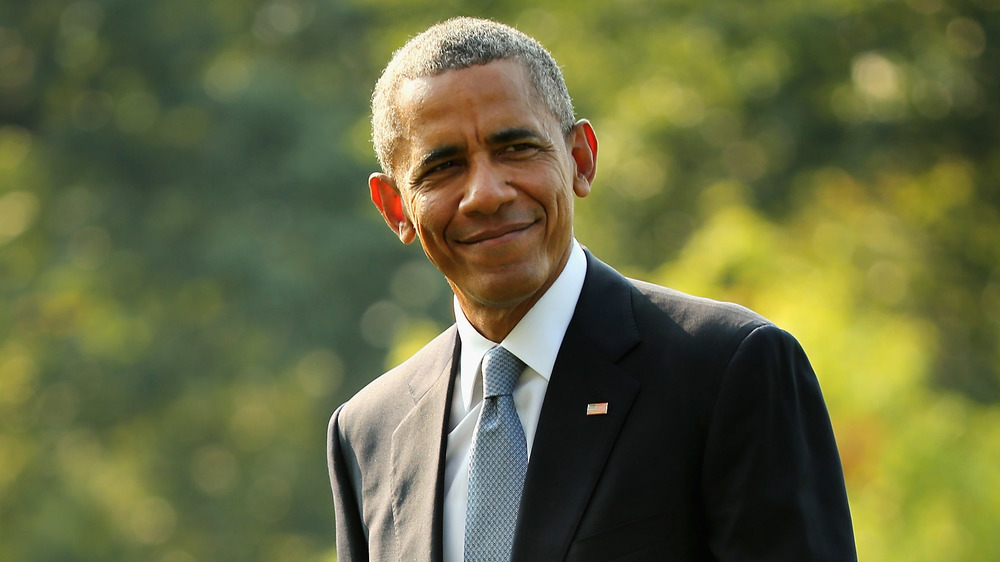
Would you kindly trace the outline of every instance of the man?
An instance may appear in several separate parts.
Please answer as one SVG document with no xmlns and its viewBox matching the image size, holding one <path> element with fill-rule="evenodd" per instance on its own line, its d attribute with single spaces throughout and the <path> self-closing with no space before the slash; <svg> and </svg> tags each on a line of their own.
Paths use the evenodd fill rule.
<svg viewBox="0 0 1000 562">
<path fill-rule="evenodd" d="M 533 39 L 494 22 L 459 17 L 429 29 L 398 50 L 380 78 L 373 97 L 373 139 L 383 172 L 372 174 L 368 182 L 374 204 L 403 243 L 417 241 L 454 290 L 456 323 L 408 360 L 377 379 L 337 410 L 330 423 L 329 460 L 335 501 L 339 560 L 852 560 L 856 558 L 842 471 L 826 408 L 808 359 L 792 337 L 748 310 L 624 278 L 580 247 L 573 237 L 573 197 L 586 197 L 595 176 L 598 145 L 592 124 L 575 116 L 556 61 Z"/>
</svg>

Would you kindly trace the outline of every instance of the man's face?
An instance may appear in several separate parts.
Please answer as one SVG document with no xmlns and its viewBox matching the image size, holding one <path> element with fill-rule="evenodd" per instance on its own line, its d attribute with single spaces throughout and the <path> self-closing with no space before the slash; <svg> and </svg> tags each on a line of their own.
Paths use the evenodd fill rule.
<svg viewBox="0 0 1000 562">
<path fill-rule="evenodd" d="M 373 197 L 386 219 L 405 243 L 418 237 L 428 258 L 445 275 L 466 311 L 473 307 L 513 308 L 527 301 L 533 303 L 555 279 L 566 262 L 571 246 L 574 192 L 581 197 L 589 193 L 590 184 L 592 169 L 597 147 L 589 123 L 581 122 L 568 137 L 563 134 L 555 117 L 541 101 L 523 66 L 513 61 L 495 61 L 488 64 L 406 81 L 398 94 L 397 109 L 402 119 L 403 137 L 393 156 L 395 182 L 378 173 L 371 178 Z"/>
</svg>

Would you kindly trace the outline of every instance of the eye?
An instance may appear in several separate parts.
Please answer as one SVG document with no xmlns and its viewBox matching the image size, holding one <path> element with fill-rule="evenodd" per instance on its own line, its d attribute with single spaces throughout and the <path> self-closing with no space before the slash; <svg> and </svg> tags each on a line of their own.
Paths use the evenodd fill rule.
<svg viewBox="0 0 1000 562">
<path fill-rule="evenodd" d="M 449 160 L 436 165 L 432 167 L 427 170 L 426 174 L 431 174 L 443 171 L 452 168 L 457 163 L 453 160 Z"/>
<path fill-rule="evenodd" d="M 512 145 L 506 146 L 502 151 L 509 153 L 521 152 L 533 149 L 536 147 L 532 144 L 528 143 L 517 143 Z"/>
<path fill-rule="evenodd" d="M 505 146 L 501 149 L 500 154 L 503 156 L 517 160 L 530 158 L 539 152 L 540 148 L 537 144 L 529 142 L 524 142 L 520 143 L 516 143 Z"/>
<path fill-rule="evenodd" d="M 421 171 L 414 181 L 412 185 L 424 185 L 438 181 L 446 177 L 449 173 L 460 165 L 462 161 L 460 159 L 444 160 Z"/>
</svg>

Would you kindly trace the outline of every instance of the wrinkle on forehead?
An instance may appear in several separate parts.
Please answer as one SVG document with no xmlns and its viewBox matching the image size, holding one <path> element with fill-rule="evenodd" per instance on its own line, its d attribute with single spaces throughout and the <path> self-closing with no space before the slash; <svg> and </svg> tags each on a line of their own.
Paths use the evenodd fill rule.
<svg viewBox="0 0 1000 562">
<path fill-rule="evenodd" d="M 401 137 L 393 150 L 394 161 L 401 166 L 400 171 L 410 168 L 424 155 L 413 154 L 413 149 L 424 152 L 448 146 L 464 145 L 469 138 L 481 144 L 498 131 L 481 129 L 485 127 L 518 128 L 544 129 L 546 124 L 535 120 L 551 116 L 531 81 L 527 70 L 522 63 L 512 60 L 498 60 L 482 65 L 446 71 L 440 74 L 409 79 L 400 84 L 396 107 L 400 120 Z M 523 104 L 523 111 L 516 112 L 520 119 L 503 123 L 491 123 L 493 115 L 480 113 L 483 102 L 500 106 Z M 502 76 L 493 75 L 494 79 L 484 78 L 482 74 L 474 71 L 489 68 L 497 70 L 511 65 L 518 69 L 517 73 L 500 72 Z M 418 148 L 413 145 L 427 139 L 429 134 L 440 142 L 443 146 L 423 146 Z M 464 107 L 476 107 L 480 107 L 466 118 L 462 114 Z"/>
<path fill-rule="evenodd" d="M 519 71 L 521 80 L 507 79 L 503 81 L 506 86 L 502 97 L 506 99 L 519 98 L 525 100 L 530 105 L 540 104 L 544 105 L 540 95 L 532 83 L 527 69 L 519 61 L 503 59 L 492 61 L 484 65 L 478 65 L 465 68 L 448 70 L 439 74 L 408 79 L 401 84 L 397 97 L 397 110 L 405 109 L 404 113 L 411 114 L 424 107 L 431 99 L 444 82 L 443 78 L 452 78 L 458 74 L 470 75 L 467 71 L 487 67 L 515 66 Z M 485 83 L 481 80 L 467 80 L 456 82 L 452 80 L 449 86 L 453 102 L 457 104 L 463 98 L 476 96 L 477 90 L 495 87 L 496 83 Z"/>
</svg>

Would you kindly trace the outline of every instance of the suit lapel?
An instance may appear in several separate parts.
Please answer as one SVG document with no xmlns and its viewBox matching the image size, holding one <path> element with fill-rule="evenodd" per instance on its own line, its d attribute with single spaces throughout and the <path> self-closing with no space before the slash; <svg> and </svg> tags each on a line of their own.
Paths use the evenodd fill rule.
<svg viewBox="0 0 1000 562">
<path fill-rule="evenodd" d="M 526 478 L 514 548 L 513 559 L 562 560 L 564 556 L 639 388 L 639 383 L 616 366 L 617 361 L 639 341 L 631 306 L 631 286 L 628 281 L 588 253 L 588 272 L 574 316 L 568 328 L 557 358 L 542 407 Z M 587 404 L 608 402 L 607 414 L 587 416 Z"/>
<path fill-rule="evenodd" d="M 391 445 L 393 501 L 393 514 L 398 550 L 401 558 L 429 553 L 429 560 L 442 560 L 443 471 L 449 406 L 458 353 L 457 331 L 453 328 L 441 335 L 429 350 L 431 359 L 427 367 L 416 370 L 409 380 L 410 391 L 415 403 L 413 408 L 393 432 Z"/>
</svg>

